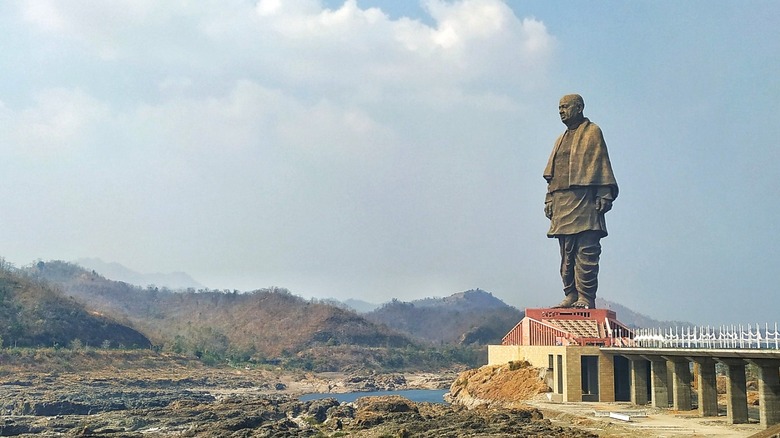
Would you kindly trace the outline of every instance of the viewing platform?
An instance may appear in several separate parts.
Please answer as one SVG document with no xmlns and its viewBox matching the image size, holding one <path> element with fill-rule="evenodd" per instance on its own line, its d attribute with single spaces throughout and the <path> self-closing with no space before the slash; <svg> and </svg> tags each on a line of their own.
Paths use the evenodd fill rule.
<svg viewBox="0 0 780 438">
<path fill-rule="evenodd" d="M 655 407 L 684 411 L 693 409 L 693 390 L 695 386 L 697 410 L 702 417 L 718 416 L 716 363 L 725 368 L 727 381 L 727 397 L 726 416 L 731 424 L 748 423 L 746 366 L 751 363 L 758 371 L 759 414 L 761 426 L 768 427 L 780 423 L 780 336 L 777 325 L 737 325 L 714 327 L 685 327 L 632 329 L 617 320 L 616 312 L 606 309 L 543 309 L 526 309 L 525 317 L 503 338 L 501 345 L 488 346 L 488 364 L 502 364 L 512 361 L 525 360 L 537 367 L 546 369 L 545 379 L 551 389 L 549 396 L 552 401 L 567 402 L 598 401 L 606 402 L 629 401 L 640 406 L 650 403 Z"/>
</svg>

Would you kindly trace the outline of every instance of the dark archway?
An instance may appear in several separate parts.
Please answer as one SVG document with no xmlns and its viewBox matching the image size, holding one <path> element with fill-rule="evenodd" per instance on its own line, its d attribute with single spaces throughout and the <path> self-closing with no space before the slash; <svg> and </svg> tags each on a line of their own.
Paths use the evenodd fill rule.
<svg viewBox="0 0 780 438">
<path fill-rule="evenodd" d="M 630 361 L 623 356 L 615 355 L 614 358 L 614 383 L 615 401 L 631 401 L 630 386 Z"/>
</svg>

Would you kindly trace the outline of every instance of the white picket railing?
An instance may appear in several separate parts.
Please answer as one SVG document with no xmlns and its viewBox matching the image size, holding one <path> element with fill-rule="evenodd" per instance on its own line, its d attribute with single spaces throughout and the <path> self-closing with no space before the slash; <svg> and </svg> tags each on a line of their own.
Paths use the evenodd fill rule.
<svg viewBox="0 0 780 438">
<path fill-rule="evenodd" d="M 780 349 L 780 333 L 776 322 L 772 331 L 769 324 L 741 325 L 719 326 L 652 328 L 633 329 L 633 336 L 629 339 L 622 337 L 620 342 L 615 342 L 616 346 L 648 348 L 679 348 L 702 349 Z M 612 335 L 616 338 L 620 335 L 616 333 Z"/>
</svg>

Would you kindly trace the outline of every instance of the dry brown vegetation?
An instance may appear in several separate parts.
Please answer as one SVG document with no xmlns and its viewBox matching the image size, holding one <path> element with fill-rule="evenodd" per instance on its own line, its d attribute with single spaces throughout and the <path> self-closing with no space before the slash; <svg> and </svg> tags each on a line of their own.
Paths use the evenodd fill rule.
<svg viewBox="0 0 780 438">
<path fill-rule="evenodd" d="M 0 350 L 0 379 L 14 377 L 26 372 L 37 374 L 78 372 L 80 374 L 95 372 L 104 374 L 108 377 L 116 377 L 118 372 L 124 372 L 130 370 L 145 370 L 160 373 L 182 375 L 184 370 L 205 370 L 203 363 L 193 358 L 169 353 L 160 353 L 150 350 L 137 349 L 133 350 L 107 350 L 88 348 L 84 348 L 80 350 L 47 348 L 38 348 L 32 349 L 16 348 Z"/>
<path fill-rule="evenodd" d="M 112 316 L 133 326 L 149 336 L 156 345 L 179 352 L 188 352 L 200 355 L 223 355 L 229 352 L 268 359 L 299 351 L 314 345 L 358 345 L 370 347 L 403 347 L 411 343 L 408 339 L 368 322 L 354 313 L 334 306 L 308 301 L 277 288 L 266 289 L 248 293 L 209 290 L 177 292 L 155 287 L 142 288 L 111 280 L 64 262 L 38 263 L 32 271 L 35 276 L 57 284 L 70 296 L 97 312 Z"/>
<path fill-rule="evenodd" d="M 90 313 L 80 304 L 63 296 L 45 282 L 14 273 L 6 269 L 0 269 L 0 339 L 5 346 L 31 347 L 41 346 L 56 347 L 65 347 L 71 344 L 113 347 L 136 347 L 147 348 L 151 345 L 148 339 L 140 333 L 98 313 Z"/>
<path fill-rule="evenodd" d="M 51 295 L 72 303 L 74 307 L 118 321 L 139 331 L 151 340 L 156 350 L 194 356 L 210 364 L 247 361 L 300 368 L 316 371 L 334 371 L 346 369 L 405 370 L 430 370 L 462 365 L 473 366 L 482 357 L 478 347 L 441 346 L 423 347 L 417 342 L 385 326 L 371 322 L 352 311 L 324 302 L 306 300 L 277 287 L 246 293 L 232 291 L 199 290 L 175 291 L 151 286 L 144 288 L 110 280 L 72 264 L 55 261 L 38 263 L 16 274 L 30 283 L 55 286 L 59 291 Z"/>
</svg>

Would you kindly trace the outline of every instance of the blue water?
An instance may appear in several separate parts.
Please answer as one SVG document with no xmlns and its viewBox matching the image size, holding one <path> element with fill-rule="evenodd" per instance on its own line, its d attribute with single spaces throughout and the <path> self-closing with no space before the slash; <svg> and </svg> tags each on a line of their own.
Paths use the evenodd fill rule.
<svg viewBox="0 0 780 438">
<path fill-rule="evenodd" d="M 340 403 L 348 402 L 352 402 L 361 397 L 374 396 L 396 395 L 404 397 L 414 402 L 445 403 L 443 397 L 449 390 L 400 390 L 398 391 L 383 391 L 361 392 L 355 392 L 335 394 L 331 393 L 315 393 L 305 394 L 299 397 L 299 400 L 304 401 L 315 400 L 327 398 L 336 398 Z"/>
</svg>

